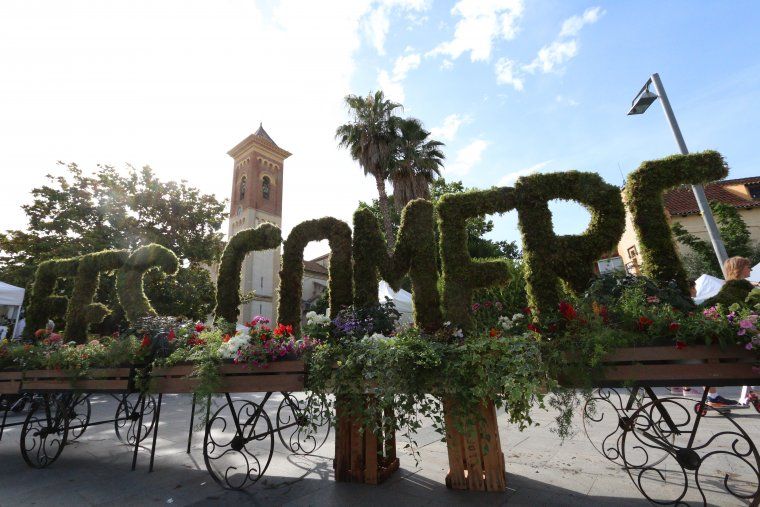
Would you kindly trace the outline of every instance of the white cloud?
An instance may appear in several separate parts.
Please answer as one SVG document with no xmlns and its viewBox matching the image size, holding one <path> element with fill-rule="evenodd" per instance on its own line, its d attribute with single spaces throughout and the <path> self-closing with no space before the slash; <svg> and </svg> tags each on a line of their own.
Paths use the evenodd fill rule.
<svg viewBox="0 0 760 507">
<path fill-rule="evenodd" d="M 497 186 L 511 186 L 521 177 L 526 176 L 540 172 L 544 168 L 552 162 L 552 160 L 547 160 L 526 168 L 506 174 L 498 181 Z"/>
<path fill-rule="evenodd" d="M 594 23 L 598 21 L 604 13 L 601 7 L 597 6 L 586 10 L 582 15 L 576 15 L 571 17 L 564 21 L 559 36 L 561 37 L 572 36 L 576 36 L 585 25 Z"/>
<path fill-rule="evenodd" d="M 443 125 L 439 127 L 435 127 L 431 129 L 431 137 L 436 140 L 450 142 L 454 140 L 459 129 L 462 125 L 471 121 L 469 115 L 451 114 L 446 117 L 443 122 Z"/>
<path fill-rule="evenodd" d="M 560 65 L 566 62 L 576 56 L 578 51 L 578 45 L 577 40 L 573 39 L 568 41 L 555 41 L 539 50 L 537 57 L 528 65 L 523 68 L 528 72 L 533 73 L 538 69 L 544 73 L 548 73 L 553 71 Z"/>
<path fill-rule="evenodd" d="M 563 95 L 558 95 L 555 97 L 555 101 L 559 104 L 566 105 L 573 107 L 578 106 L 579 104 L 576 100 L 562 96 Z"/>
<path fill-rule="evenodd" d="M 497 83 L 511 85 L 518 91 L 523 91 L 524 87 L 524 80 L 521 76 L 521 73 L 518 66 L 514 61 L 507 58 L 501 58 L 496 63 L 495 68 L 495 72 L 497 76 Z"/>
<path fill-rule="evenodd" d="M 384 92 L 387 97 L 395 101 L 403 103 L 405 99 L 405 94 L 403 86 L 403 82 L 409 71 L 414 70 L 420 66 L 421 58 L 419 54 L 414 53 L 401 56 L 396 59 L 391 75 L 385 70 L 380 71 L 378 77 L 378 85 Z"/>
<path fill-rule="evenodd" d="M 469 173 L 473 167 L 481 161 L 484 150 L 488 147 L 490 143 L 482 139 L 476 139 L 464 147 L 458 150 L 453 161 L 445 166 L 445 171 L 446 175 L 457 176 L 463 176 Z"/>
<path fill-rule="evenodd" d="M 444 59 L 441 64 L 440 67 L 441 70 L 450 70 L 452 69 L 454 65 L 452 61 L 448 59 Z"/>
<path fill-rule="evenodd" d="M 349 120 L 343 98 L 353 91 L 354 55 L 362 40 L 361 21 L 368 13 L 367 7 L 351 0 L 343 2 L 279 1 L 264 12 L 251 2 L 190 3 L 180 0 L 161 2 L 160 7 L 149 2 L 114 2 L 107 8 L 93 8 L 90 1 L 71 0 L 65 3 L 50 0 L 44 6 L 23 2 L 4 4 L 0 18 L 0 68 L 4 69 L 0 81 L 0 171 L 16 176 L 5 179 L 4 197 L 0 202 L 0 230 L 24 227 L 25 217 L 19 206 L 30 201 L 30 189 L 43 183 L 46 172 L 56 172 L 56 160 L 75 161 L 88 170 L 98 163 L 151 165 L 161 179 L 185 180 L 223 200 L 231 195 L 233 161 L 225 152 L 257 129 L 260 121 L 279 146 L 294 153 L 284 164 L 283 235 L 302 220 L 330 215 L 349 222 L 358 200 L 370 199 L 376 194 L 375 185 L 345 151 L 337 148 L 334 136 L 336 126 Z"/>
<path fill-rule="evenodd" d="M 469 51 L 471 61 L 489 61 L 493 44 L 498 39 L 509 40 L 514 39 L 519 29 L 518 23 L 524 11 L 524 5 L 523 0 L 461 0 L 452 8 L 451 13 L 461 18 L 456 25 L 453 39 L 442 43 L 427 54 L 431 56 L 442 54 L 456 59 L 464 53 Z"/>
<path fill-rule="evenodd" d="M 407 19 L 414 23 L 421 24 L 426 18 L 421 21 L 417 21 L 417 16 L 413 13 L 427 10 L 430 6 L 429 0 L 382 0 L 371 10 L 364 20 L 364 29 L 370 41 L 380 55 L 385 55 L 385 43 L 390 27 L 390 17 L 392 9 L 398 9 L 407 12 Z"/>
</svg>

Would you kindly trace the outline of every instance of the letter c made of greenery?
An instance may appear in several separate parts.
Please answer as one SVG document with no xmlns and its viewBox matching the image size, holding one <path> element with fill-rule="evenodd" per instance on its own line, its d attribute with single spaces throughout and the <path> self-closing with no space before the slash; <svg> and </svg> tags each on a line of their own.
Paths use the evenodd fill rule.
<svg viewBox="0 0 760 507">
<path fill-rule="evenodd" d="M 222 319 L 232 324 L 236 323 L 239 314 L 240 298 L 241 268 L 246 255 L 250 252 L 273 249 L 279 247 L 281 240 L 281 233 L 279 228 L 272 224 L 264 223 L 253 229 L 247 229 L 239 232 L 232 237 L 223 252 L 217 284 L 215 318 Z"/>
<path fill-rule="evenodd" d="M 143 278 L 145 273 L 151 269 L 158 268 L 168 275 L 172 275 L 176 273 L 179 267 L 179 263 L 175 254 L 165 247 L 157 244 L 149 244 L 136 249 L 128 258 L 117 274 L 116 287 L 120 303 L 125 312 L 128 322 L 135 323 L 138 319 L 148 316 L 156 316 L 155 312 L 144 292 Z"/>
</svg>

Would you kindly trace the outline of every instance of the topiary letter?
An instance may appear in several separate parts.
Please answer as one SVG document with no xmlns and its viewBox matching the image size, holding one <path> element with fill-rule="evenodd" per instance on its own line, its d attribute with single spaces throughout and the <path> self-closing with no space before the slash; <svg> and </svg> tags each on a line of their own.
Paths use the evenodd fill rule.
<svg viewBox="0 0 760 507">
<path fill-rule="evenodd" d="M 442 320 L 439 295 L 437 285 L 438 276 L 435 251 L 436 247 L 434 232 L 434 207 L 429 201 L 418 199 L 410 202 L 402 211 L 401 224 L 392 256 L 387 254 L 387 247 L 377 220 L 369 209 L 361 209 L 355 212 L 354 219 L 353 258 L 354 262 L 353 272 L 354 304 L 358 306 L 369 305 L 378 302 L 378 273 L 396 292 L 404 276 L 409 272 L 411 279 L 415 321 L 420 328 L 430 331 L 434 331 L 440 328 Z"/>
<path fill-rule="evenodd" d="M 222 318 L 231 323 L 236 323 L 239 316 L 241 272 L 242 264 L 248 252 L 275 249 L 281 244 L 281 233 L 279 228 L 269 223 L 264 223 L 254 229 L 242 230 L 231 238 L 224 251 L 221 262 L 217 284 L 215 318 Z"/>
<path fill-rule="evenodd" d="M 468 236 L 466 228 L 466 219 L 476 216 L 509 211 L 515 207 L 514 189 L 505 187 L 488 190 L 444 195 L 437 205 L 440 235 L 440 251 L 443 273 L 443 303 L 446 320 L 466 330 L 471 324 L 470 310 L 472 303 L 472 291 L 477 288 L 503 284 L 509 280 L 508 267 L 504 260 L 471 260 L 468 249 Z"/>
<path fill-rule="evenodd" d="M 331 250 L 329 265 L 329 290 L 330 316 L 334 317 L 341 308 L 352 303 L 351 269 L 351 230 L 345 222 L 331 217 L 302 222 L 293 229 L 284 244 L 279 296 L 278 316 L 280 323 L 292 325 L 295 331 L 300 330 L 302 303 L 303 251 L 308 242 L 327 239 Z"/>
<path fill-rule="evenodd" d="M 100 323 L 111 312 L 106 306 L 100 303 L 92 303 L 99 284 L 101 271 L 110 271 L 120 268 L 129 256 L 127 250 L 112 250 L 88 254 L 79 257 L 78 268 L 71 297 L 68 303 L 66 315 L 66 326 L 64 334 L 67 340 L 72 340 L 83 344 L 86 340 L 89 325 Z"/>
<path fill-rule="evenodd" d="M 520 178 L 516 183 L 517 207 L 523 246 L 523 254 L 529 305 L 541 312 L 556 311 L 559 300 L 558 283 L 559 279 L 565 280 L 574 291 L 583 291 L 594 274 L 594 263 L 603 254 L 615 248 L 624 231 L 625 225 L 625 211 L 618 188 L 604 182 L 598 174 L 571 171 L 560 173 L 537 174 Z M 548 202 L 554 199 L 572 200 L 584 204 L 591 216 L 588 227 L 583 234 L 559 236 L 554 234 Z"/>
<path fill-rule="evenodd" d="M 632 217 L 634 228 L 638 237 L 643 261 L 642 272 L 662 284 L 674 280 L 686 296 L 690 293 L 685 271 L 678 256 L 665 211 L 663 195 L 665 191 L 682 184 L 701 184 L 723 178 L 728 175 L 728 169 L 721 155 L 716 150 L 684 155 L 675 155 L 659 160 L 644 162 L 628 176 L 625 188 L 625 200 Z"/>
<path fill-rule="evenodd" d="M 34 284 L 32 288 L 26 316 L 26 325 L 24 331 L 24 338 L 31 339 L 37 330 L 46 328 L 48 319 L 55 316 L 63 316 L 66 311 L 68 300 L 67 296 L 52 295 L 58 279 L 72 277 L 76 275 L 79 257 L 64 259 L 55 259 L 41 262 L 36 271 Z"/>
<path fill-rule="evenodd" d="M 152 307 L 144 292 L 143 279 L 145 272 L 153 268 L 159 268 L 170 276 L 177 272 L 179 265 L 176 255 L 167 248 L 157 244 L 150 244 L 139 248 L 131 254 L 117 274 L 116 288 L 120 303 L 125 312 L 127 320 L 133 323 L 143 317 L 157 315 Z"/>
</svg>

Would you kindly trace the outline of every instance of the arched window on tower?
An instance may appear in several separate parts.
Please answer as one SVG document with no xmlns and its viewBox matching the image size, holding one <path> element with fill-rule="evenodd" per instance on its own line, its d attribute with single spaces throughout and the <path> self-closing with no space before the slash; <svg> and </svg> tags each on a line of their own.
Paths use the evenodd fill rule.
<svg viewBox="0 0 760 507">
<path fill-rule="evenodd" d="M 243 200 L 245 196 L 247 188 L 247 176 L 243 175 L 240 182 L 239 195 L 239 200 Z"/>
<path fill-rule="evenodd" d="M 270 197 L 270 179 L 268 176 L 264 176 L 262 180 L 262 195 L 264 199 L 269 199 Z"/>
</svg>

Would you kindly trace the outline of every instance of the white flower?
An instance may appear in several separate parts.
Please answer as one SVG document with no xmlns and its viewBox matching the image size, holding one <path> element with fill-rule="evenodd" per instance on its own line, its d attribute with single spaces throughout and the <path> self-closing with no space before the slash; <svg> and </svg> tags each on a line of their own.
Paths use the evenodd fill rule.
<svg viewBox="0 0 760 507">
<path fill-rule="evenodd" d="M 322 315 L 318 314 L 314 311 L 309 311 L 306 315 L 308 325 L 314 325 L 323 326 L 327 325 L 331 322 L 330 318 L 326 315 Z"/>
<path fill-rule="evenodd" d="M 499 317 L 499 325 L 505 329 L 506 330 L 510 330 L 514 325 L 512 321 L 510 320 L 508 316 L 503 316 Z"/>
<path fill-rule="evenodd" d="M 463 336 L 463 332 L 461 329 L 457 329 L 453 332 L 453 336 L 457 338 L 462 338 Z"/>
<path fill-rule="evenodd" d="M 306 313 L 306 316 L 307 320 L 311 320 L 315 318 L 317 315 L 318 314 L 314 311 L 310 311 Z"/>
<path fill-rule="evenodd" d="M 451 326 L 451 322 L 449 321 L 447 321 L 443 323 L 444 328 L 445 327 L 449 327 Z"/>
<path fill-rule="evenodd" d="M 525 317 L 524 316 L 522 313 L 517 313 L 513 315 L 512 320 L 513 321 L 519 320 Z"/>
<path fill-rule="evenodd" d="M 234 359 L 240 349 L 250 345 L 250 336 L 246 334 L 238 334 L 232 337 L 231 337 L 229 341 L 221 345 L 219 350 L 221 357 L 228 359 Z"/>
</svg>

